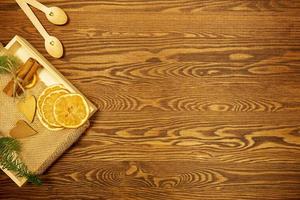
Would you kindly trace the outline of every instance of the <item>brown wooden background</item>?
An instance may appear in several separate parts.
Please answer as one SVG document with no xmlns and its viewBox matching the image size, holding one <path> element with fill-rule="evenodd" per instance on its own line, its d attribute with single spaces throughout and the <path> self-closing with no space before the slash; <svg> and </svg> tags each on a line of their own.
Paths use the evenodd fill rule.
<svg viewBox="0 0 300 200">
<path fill-rule="evenodd" d="M 107 199 L 111 200 L 200 199 L 220 200 L 229 199 L 300 199 L 300 1 L 278 0 L 110 0 L 40 0 L 44 3 L 65 8 L 71 20 L 67 26 L 59 27 L 50 24 L 39 11 L 38 15 L 49 33 L 63 40 L 66 53 L 63 59 L 52 59 L 44 50 L 42 38 L 13 0 L 0 0 L 0 42 L 7 43 L 16 33 L 24 37 L 46 56 L 70 81 L 99 106 L 100 110 L 92 119 L 92 126 L 83 137 L 52 166 L 42 177 L 45 184 L 41 187 L 27 186 L 19 188 L 1 172 L 0 179 L 0 199 Z"/>
</svg>

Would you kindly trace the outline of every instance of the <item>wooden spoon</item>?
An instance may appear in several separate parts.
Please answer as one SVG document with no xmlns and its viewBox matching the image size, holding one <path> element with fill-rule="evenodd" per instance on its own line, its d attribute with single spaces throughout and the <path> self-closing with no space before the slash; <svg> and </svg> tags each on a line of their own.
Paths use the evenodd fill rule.
<svg viewBox="0 0 300 200">
<path fill-rule="evenodd" d="M 66 14 L 61 8 L 57 7 L 50 7 L 49 9 L 48 7 L 48 11 L 49 12 L 45 13 L 48 20 L 52 23 L 56 25 L 63 25 L 67 23 L 68 19 L 68 18 Z"/>
<path fill-rule="evenodd" d="M 63 48 L 62 44 L 56 37 L 52 36 L 50 36 L 48 35 L 45 39 L 45 47 L 48 53 L 52 56 L 56 58 L 58 58 L 62 57 L 63 53 Z"/>
<path fill-rule="evenodd" d="M 61 8 L 57 7 L 48 7 L 42 4 L 36 0 L 22 0 L 29 4 L 45 13 L 46 16 L 48 20 L 52 23 L 56 25 L 63 25 L 67 23 L 68 19 L 68 18 L 66 14 Z"/>
<path fill-rule="evenodd" d="M 52 36 L 49 35 L 38 19 L 30 8 L 26 2 L 27 0 L 16 0 L 19 5 L 33 24 L 40 34 L 41 34 L 45 41 L 45 47 L 48 53 L 52 56 L 56 58 L 58 58 L 62 57 L 63 53 L 63 48 L 62 44 L 56 37 Z M 34 7 L 38 7 L 43 11 L 47 12 L 45 11 L 49 9 L 45 6 L 36 1 L 29 0 L 33 5 Z"/>
</svg>

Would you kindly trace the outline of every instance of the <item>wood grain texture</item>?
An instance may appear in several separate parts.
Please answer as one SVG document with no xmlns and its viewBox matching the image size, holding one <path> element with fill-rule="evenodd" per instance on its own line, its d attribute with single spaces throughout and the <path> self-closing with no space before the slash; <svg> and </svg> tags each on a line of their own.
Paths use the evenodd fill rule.
<svg viewBox="0 0 300 200">
<path fill-rule="evenodd" d="M 1 0 L 0 5 L 1 42 L 6 43 L 16 34 L 23 36 L 51 61 L 66 77 L 98 106 L 100 110 L 91 120 L 92 124 L 86 134 L 43 175 L 44 185 L 38 188 L 30 185 L 18 189 L 4 174 L 0 175 L 0 199 L 107 199 L 111 200 L 198 199 L 224 200 L 241 199 L 300 199 L 300 12 L 300 2 L 295 0 L 151 0 L 99 0 L 72 0 L 40 1 L 65 8 L 71 21 L 64 27 L 49 24 L 42 13 L 36 12 L 49 32 L 63 41 L 66 51 L 64 59 L 56 60 L 46 54 L 41 37 L 13 0 Z"/>
</svg>

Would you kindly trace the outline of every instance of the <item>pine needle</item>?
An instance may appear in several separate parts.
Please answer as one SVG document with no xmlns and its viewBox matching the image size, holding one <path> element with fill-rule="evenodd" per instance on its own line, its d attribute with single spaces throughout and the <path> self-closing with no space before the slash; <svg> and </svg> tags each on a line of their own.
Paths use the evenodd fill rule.
<svg viewBox="0 0 300 200">
<path fill-rule="evenodd" d="M 12 56 L 0 56 L 0 74 L 10 73 L 16 69 L 19 63 L 19 61 L 16 57 Z"/>
<path fill-rule="evenodd" d="M 17 156 L 21 149 L 21 147 L 20 143 L 16 139 L 8 137 L 3 137 L 1 138 L 0 139 L 0 165 L 5 169 L 15 172 L 17 176 L 23 177 L 27 178 L 29 182 L 31 182 L 36 185 L 41 185 L 42 183 L 40 179 L 31 172 L 29 171 L 27 167 Z"/>
</svg>

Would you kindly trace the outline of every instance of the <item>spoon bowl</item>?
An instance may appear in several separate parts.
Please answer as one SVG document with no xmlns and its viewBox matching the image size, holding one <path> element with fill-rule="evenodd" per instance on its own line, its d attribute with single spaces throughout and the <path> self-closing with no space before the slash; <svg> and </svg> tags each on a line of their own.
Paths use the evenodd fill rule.
<svg viewBox="0 0 300 200">
<path fill-rule="evenodd" d="M 56 58 L 61 58 L 63 55 L 63 46 L 62 44 L 56 37 L 52 36 L 47 36 L 49 37 L 45 38 L 45 47 L 47 52 L 52 56 Z"/>
<path fill-rule="evenodd" d="M 63 25 L 67 23 L 68 19 L 67 15 L 66 14 L 61 8 L 57 7 L 50 7 L 46 13 L 45 13 L 48 20 L 52 23 L 56 25 Z"/>
</svg>

